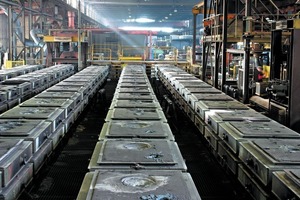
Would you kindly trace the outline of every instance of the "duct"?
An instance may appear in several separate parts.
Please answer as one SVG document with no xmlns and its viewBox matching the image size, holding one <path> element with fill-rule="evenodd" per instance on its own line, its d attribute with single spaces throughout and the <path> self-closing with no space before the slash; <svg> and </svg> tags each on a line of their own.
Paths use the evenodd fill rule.
<svg viewBox="0 0 300 200">
<path fill-rule="evenodd" d="M 37 36 L 38 33 L 42 33 L 42 31 L 38 29 L 33 29 L 30 31 L 30 35 L 34 42 L 34 45 L 38 45 L 36 46 L 43 48 L 45 44 L 44 42 L 40 40 Z"/>
</svg>

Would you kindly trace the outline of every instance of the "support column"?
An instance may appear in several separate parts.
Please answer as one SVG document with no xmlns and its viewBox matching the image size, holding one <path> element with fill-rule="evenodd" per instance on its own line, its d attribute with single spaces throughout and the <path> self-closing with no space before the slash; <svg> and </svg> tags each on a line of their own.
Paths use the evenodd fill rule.
<svg viewBox="0 0 300 200">
<path fill-rule="evenodd" d="M 243 87 L 243 103 L 248 104 L 249 102 L 249 81 L 250 63 L 250 52 L 251 50 L 250 45 L 251 39 L 251 35 L 248 35 L 251 33 L 252 29 L 251 9 L 252 1 L 250 0 L 246 0 L 246 10 L 245 14 L 246 22 L 246 30 L 244 34 L 245 52 L 245 57 L 244 55 L 245 61 L 244 71 L 243 78 L 244 82 Z"/>
<path fill-rule="evenodd" d="M 224 88 L 225 83 L 226 85 L 226 70 L 227 58 L 226 54 L 227 46 L 227 28 L 228 12 L 227 5 L 228 1 L 227 0 L 223 0 L 223 14 L 222 37 L 223 41 L 222 42 L 222 73 L 221 90 L 225 89 Z"/>
<path fill-rule="evenodd" d="M 13 60 L 13 27 L 12 6 L 8 6 L 8 28 L 9 30 L 8 29 L 9 36 L 8 34 L 9 38 L 8 53 L 8 58 L 9 60 Z"/>
<path fill-rule="evenodd" d="M 192 55 L 192 64 L 195 64 L 196 52 L 196 37 L 197 21 L 197 14 L 193 14 L 193 37 L 192 52 L 193 52 Z"/>
<path fill-rule="evenodd" d="M 82 54 L 81 56 L 82 52 L 81 39 L 81 4 L 80 6 L 81 2 L 82 1 L 78 0 L 78 71 L 82 70 Z"/>
</svg>

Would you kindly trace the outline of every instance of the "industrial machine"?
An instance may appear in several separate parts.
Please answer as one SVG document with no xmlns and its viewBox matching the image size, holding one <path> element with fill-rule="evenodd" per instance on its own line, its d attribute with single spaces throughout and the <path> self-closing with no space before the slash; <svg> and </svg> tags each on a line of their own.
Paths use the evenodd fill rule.
<svg viewBox="0 0 300 200">
<path fill-rule="evenodd" d="M 77 66 L 78 64 L 79 54 L 81 55 L 80 59 L 81 59 L 83 69 L 87 65 L 86 61 L 88 60 L 87 53 L 88 55 L 88 45 L 89 31 L 79 31 L 75 29 L 50 29 L 48 35 L 45 35 L 43 41 L 46 43 L 48 52 L 47 55 L 47 65 L 52 65 L 55 63 L 61 64 L 62 63 L 67 63 L 72 64 Z M 81 45 L 81 52 L 79 53 L 79 45 Z"/>
<path fill-rule="evenodd" d="M 298 76 L 300 72 L 298 66 L 300 62 L 298 58 L 298 51 L 300 47 L 296 41 L 300 34 L 299 19 L 287 19 L 289 20 L 278 21 L 273 23 L 272 36 L 271 66 L 270 77 L 270 85 L 268 88 L 269 92 L 270 106 L 270 115 L 277 117 L 277 121 L 278 120 L 295 130 L 300 132 L 300 114 L 299 97 L 298 92 L 300 85 Z"/>
</svg>

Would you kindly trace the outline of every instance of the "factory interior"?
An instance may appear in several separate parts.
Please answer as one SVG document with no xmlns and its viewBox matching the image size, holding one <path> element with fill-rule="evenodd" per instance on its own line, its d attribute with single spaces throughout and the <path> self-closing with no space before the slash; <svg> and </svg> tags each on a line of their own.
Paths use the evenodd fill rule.
<svg viewBox="0 0 300 200">
<path fill-rule="evenodd" d="M 108 0 L 0 0 L 0 200 L 191 200 L 300 200 L 300 96 L 296 96 L 300 89 L 300 69 L 297 60 L 298 46 L 300 52 L 300 0 Z"/>
</svg>

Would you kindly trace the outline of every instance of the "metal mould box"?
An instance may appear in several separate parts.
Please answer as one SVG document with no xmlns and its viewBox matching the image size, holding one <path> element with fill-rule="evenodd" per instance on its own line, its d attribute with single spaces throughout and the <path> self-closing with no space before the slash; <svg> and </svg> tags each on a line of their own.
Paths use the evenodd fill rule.
<svg viewBox="0 0 300 200">
<path fill-rule="evenodd" d="M 202 91 L 203 88 L 212 88 L 212 86 L 206 83 L 196 84 L 198 85 L 193 85 L 193 82 L 192 85 L 184 85 L 180 84 L 179 88 L 179 92 L 185 99 L 189 94 L 198 93 L 200 92 L 198 91 Z"/>
<path fill-rule="evenodd" d="M 178 70 L 180 71 L 164 71 L 163 74 L 163 78 L 164 76 L 167 80 L 172 77 L 178 76 L 182 77 L 187 76 L 191 76 L 193 75 L 189 74 L 186 72 L 182 70 Z"/>
<path fill-rule="evenodd" d="M 77 92 L 81 94 L 82 95 L 82 99 L 85 99 L 88 94 L 88 88 L 85 88 L 81 86 L 55 86 L 57 85 L 50 87 L 52 88 L 47 89 L 47 93 L 48 91 L 53 92 Z"/>
<path fill-rule="evenodd" d="M 238 179 L 239 181 L 242 185 L 247 190 L 249 194 L 253 199 L 260 200 L 273 200 L 273 198 L 270 198 L 269 192 L 265 190 L 265 187 L 258 181 L 253 176 L 243 164 L 238 164 Z"/>
<path fill-rule="evenodd" d="M 263 138 L 296 138 L 300 139 L 300 135 L 296 132 L 276 122 L 272 121 L 264 122 L 266 121 L 241 121 L 239 122 L 227 122 L 219 124 L 219 131 L 218 133 L 219 137 L 223 139 L 223 141 L 227 143 L 234 153 L 238 153 L 239 149 L 239 143 L 244 140 Z"/>
<path fill-rule="evenodd" d="M 31 84 L 31 89 L 35 90 L 36 89 L 42 86 L 41 80 L 37 78 L 31 76 L 23 75 L 22 76 L 16 77 L 11 80 L 19 81 L 30 82 Z"/>
<path fill-rule="evenodd" d="M 204 82 L 198 79 L 199 80 L 176 80 L 172 82 L 172 86 L 176 88 L 175 89 L 179 92 L 181 88 L 182 89 L 185 86 L 193 86 L 197 85 L 195 86 L 200 85 L 198 86 L 202 85 L 206 85 L 208 84 Z M 212 87 L 211 87 L 209 88 L 214 88 Z"/>
<path fill-rule="evenodd" d="M 140 74 L 142 75 L 122 75 L 121 74 L 120 79 L 148 79 L 146 75 L 144 74 Z"/>
<path fill-rule="evenodd" d="M 300 168 L 300 149 L 299 145 L 300 143 L 300 139 L 274 139 L 271 138 L 267 139 L 257 139 L 257 140 L 241 142 L 240 145 L 239 157 L 246 165 L 252 173 L 256 175 L 265 186 L 270 185 L 272 177 L 272 172 L 289 168 Z"/>
<path fill-rule="evenodd" d="M 137 88 L 135 87 L 141 88 L 139 87 L 146 88 L 151 87 L 150 83 L 119 83 L 117 86 L 117 88 Z"/>
<path fill-rule="evenodd" d="M 52 72 L 40 72 L 39 71 L 36 73 L 49 77 L 47 78 L 48 80 L 47 79 L 48 83 L 50 83 L 56 80 L 56 74 Z"/>
<path fill-rule="evenodd" d="M 88 95 L 88 94 L 93 88 L 92 83 L 90 82 L 86 83 L 82 82 L 65 82 L 63 81 L 55 85 L 55 87 L 66 87 L 70 88 L 75 87 L 73 88 L 78 88 L 78 90 L 82 90 L 83 92 L 83 96 Z M 83 88 L 80 88 L 81 87 Z"/>
<path fill-rule="evenodd" d="M 0 92 L 0 104 L 6 102 L 8 100 L 8 96 L 7 92 L 1 91 Z"/>
<path fill-rule="evenodd" d="M 277 198 L 281 200 L 292 199 L 300 199 L 300 169 L 285 169 L 282 171 L 277 171 L 273 172 L 272 183 L 272 192 Z"/>
<path fill-rule="evenodd" d="M 245 105 L 237 101 L 233 101 L 231 98 L 232 101 L 221 101 L 219 98 L 218 100 L 214 100 L 210 101 L 205 100 L 196 102 L 196 113 L 203 119 L 205 119 L 205 112 L 212 110 L 247 110 L 250 108 Z M 217 96 L 216 97 L 217 99 Z"/>
<path fill-rule="evenodd" d="M 262 121 L 266 122 L 271 121 L 271 119 L 251 109 L 247 110 L 228 110 L 216 111 L 212 111 L 206 112 L 205 121 L 207 118 L 207 124 L 212 128 L 215 133 L 219 133 L 218 132 L 219 123 L 225 122 L 244 121 Z"/>
<path fill-rule="evenodd" d="M 189 173 L 183 173 L 179 171 L 164 171 L 160 170 L 142 171 L 103 171 L 98 171 L 87 173 L 85 177 L 77 198 L 77 200 L 116 199 L 121 200 L 136 199 L 155 200 L 172 199 L 202 200 L 201 199 Z"/>
<path fill-rule="evenodd" d="M 231 151 L 227 146 L 227 144 L 222 141 L 219 140 L 218 143 L 218 151 L 217 149 L 218 159 L 220 164 L 227 169 L 228 169 L 235 175 L 237 175 L 238 169 L 238 164 L 242 162 L 238 159 L 237 155 L 233 154 Z"/>
<path fill-rule="evenodd" d="M 35 96 L 35 98 L 40 98 L 59 99 L 71 99 L 73 101 L 74 99 L 74 103 L 75 108 L 79 103 L 81 103 L 83 99 L 81 94 L 76 92 L 62 92 L 64 91 L 58 92 L 45 91 Z"/>
<path fill-rule="evenodd" d="M 147 78 L 146 74 L 126 74 L 128 75 L 121 74 L 120 77 L 120 79 L 128 79 L 135 80 L 133 79 L 138 80 L 148 80 L 148 76 Z"/>
<path fill-rule="evenodd" d="M 194 109 L 196 108 L 196 104 L 197 102 L 202 100 L 211 101 L 233 101 L 233 98 L 230 97 L 224 94 L 219 90 L 216 89 L 212 90 L 210 89 L 212 88 L 200 88 L 202 89 L 198 90 L 198 93 L 192 93 L 188 95 L 187 96 L 186 98 L 189 105 Z"/>
<path fill-rule="evenodd" d="M 64 80 L 64 82 L 84 82 L 91 81 L 96 82 L 100 79 L 101 75 L 102 74 L 88 75 L 82 75 L 78 73 Z"/>
<path fill-rule="evenodd" d="M 23 167 L 17 175 L 11 182 L 7 187 L 1 189 L 0 198 L 4 200 L 7 200 L 18 199 L 22 191 L 24 191 L 24 186 L 29 186 L 27 185 L 31 182 L 33 175 L 33 165 L 32 163 L 28 163 L 27 165 Z"/>
<path fill-rule="evenodd" d="M 51 123 L 43 120 L 38 120 L 16 119 L 0 119 L 0 138 L 16 138 L 23 139 L 27 141 L 32 141 L 33 151 L 33 153 L 37 152 L 41 146 L 52 133 L 52 130 Z"/>
<path fill-rule="evenodd" d="M 54 132 L 59 125 L 63 122 L 65 118 L 65 114 L 63 109 L 50 107 L 21 107 L 17 106 L 13 108 L 0 115 L 0 119 L 40 119 L 52 122 L 52 132 Z"/>
<path fill-rule="evenodd" d="M 114 108 L 116 109 L 109 110 L 107 115 L 105 121 L 118 120 L 156 120 L 160 121 L 167 122 L 167 119 L 165 117 L 164 113 L 160 110 L 155 109 L 139 108 Z"/>
<path fill-rule="evenodd" d="M 142 138 L 163 139 L 174 140 L 174 137 L 172 133 L 168 124 L 166 123 L 153 121 L 137 120 L 128 121 L 114 120 L 115 121 L 108 122 L 103 125 L 100 135 L 99 140 L 101 140 L 109 138 Z"/>
<path fill-rule="evenodd" d="M 167 76 L 166 79 L 169 83 L 174 83 L 180 81 L 201 81 L 201 80 L 197 78 L 190 74 L 177 74 L 179 75 L 175 75 Z"/>
<path fill-rule="evenodd" d="M 73 84 L 76 83 L 80 84 L 78 83 L 87 84 L 91 84 L 92 87 L 95 87 L 97 82 L 97 79 L 93 78 L 91 79 L 85 78 L 87 79 L 81 78 L 71 77 L 69 78 L 64 80 L 63 82 L 65 83 L 69 83 Z"/>
<path fill-rule="evenodd" d="M 10 80 L 3 81 L 1 84 L 2 85 L 9 85 L 17 87 L 19 90 L 19 92 L 17 92 L 21 95 L 25 95 L 28 94 L 32 92 L 31 83 L 27 81 L 23 81 L 15 80 L 10 79 Z"/>
<path fill-rule="evenodd" d="M 49 98 L 32 98 L 18 105 L 21 107 L 54 107 L 61 108 L 65 110 L 65 117 L 66 119 L 75 108 L 75 100 L 67 99 L 63 99 L 55 98 L 57 99 Z"/>
<path fill-rule="evenodd" d="M 206 100 L 207 101 L 233 101 L 234 99 L 230 97 L 229 96 L 222 93 L 213 94 L 197 93 L 196 93 L 192 95 L 194 96 L 188 95 L 187 96 L 185 99 L 192 108 L 196 111 L 197 105 L 199 102 L 200 101 Z"/>
<path fill-rule="evenodd" d="M 97 143 L 90 162 L 89 166 L 89 170 L 92 171 L 99 169 L 146 169 L 159 170 L 157 169 L 166 170 L 179 170 L 186 171 L 186 166 L 183 159 L 176 142 L 167 140 L 134 139 L 115 139 L 111 140 L 107 139 L 108 140 L 100 141 Z"/>
<path fill-rule="evenodd" d="M 148 92 L 153 94 L 154 93 L 152 89 L 153 88 L 147 87 L 136 87 L 132 88 L 120 88 L 116 89 L 116 92 L 123 93 L 146 93 Z"/>
<path fill-rule="evenodd" d="M 115 93 L 114 97 L 114 101 L 115 99 L 120 100 L 136 100 L 134 99 L 141 100 L 153 100 L 157 101 L 157 99 L 155 95 L 150 93 L 151 92 L 146 92 L 144 93 Z"/>
<path fill-rule="evenodd" d="M 148 79 L 133 79 L 125 78 L 121 78 L 120 80 L 119 78 L 119 83 L 129 83 L 140 84 L 144 84 L 149 83 Z"/>
<path fill-rule="evenodd" d="M 0 181 L 1 187 L 6 187 L 14 178 L 25 164 L 28 163 L 32 156 L 32 142 L 19 139 L 0 139 L 0 168 L 1 176 Z"/>
<path fill-rule="evenodd" d="M 135 99 L 131 100 L 116 100 L 112 101 L 110 108 L 110 109 L 117 108 L 148 108 L 161 109 L 161 107 L 158 101 L 152 100 L 142 100 Z"/>
<path fill-rule="evenodd" d="M 7 94 L 7 98 L 8 100 L 12 100 L 18 98 L 20 94 L 19 91 L 18 87 L 17 86 L 1 85 L 0 86 L 0 91 L 8 93 Z"/>
</svg>

